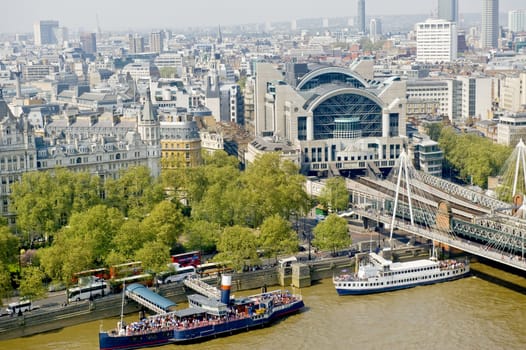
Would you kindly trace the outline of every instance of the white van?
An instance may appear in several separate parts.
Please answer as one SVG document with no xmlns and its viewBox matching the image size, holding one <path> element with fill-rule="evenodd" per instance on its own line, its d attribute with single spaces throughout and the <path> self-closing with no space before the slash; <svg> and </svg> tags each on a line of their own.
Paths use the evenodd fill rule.
<svg viewBox="0 0 526 350">
<path fill-rule="evenodd" d="M 7 313 L 12 316 L 13 315 L 18 315 L 19 313 L 23 313 L 27 311 L 31 311 L 32 307 L 32 305 L 31 301 L 25 300 L 23 301 L 9 303 L 7 308 L 6 309 Z"/>
<path fill-rule="evenodd" d="M 282 268 L 286 267 L 290 267 L 292 264 L 297 262 L 297 258 L 294 256 L 290 257 L 284 258 L 278 260 L 279 266 Z"/>
</svg>

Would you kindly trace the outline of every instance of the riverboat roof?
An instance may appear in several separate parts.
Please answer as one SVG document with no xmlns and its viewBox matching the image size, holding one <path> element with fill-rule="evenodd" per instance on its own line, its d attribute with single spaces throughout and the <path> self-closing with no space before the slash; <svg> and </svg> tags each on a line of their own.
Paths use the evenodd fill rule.
<svg viewBox="0 0 526 350">
<path fill-rule="evenodd" d="M 419 260 L 393 263 L 391 266 L 391 269 L 404 269 L 419 268 L 435 266 L 436 262 L 426 259 L 421 259 Z"/>
<path fill-rule="evenodd" d="M 198 294 L 192 294 L 187 297 L 189 301 L 194 302 L 189 304 L 193 307 L 195 306 L 192 306 L 196 304 L 199 305 L 204 305 L 212 308 L 216 308 L 225 307 L 226 305 L 218 300 L 206 297 L 202 295 Z"/>
<path fill-rule="evenodd" d="M 196 306 L 192 306 L 194 307 L 173 311 L 173 315 L 179 318 L 183 318 L 188 317 L 194 315 L 205 313 L 208 311 L 204 309 Z"/>
</svg>

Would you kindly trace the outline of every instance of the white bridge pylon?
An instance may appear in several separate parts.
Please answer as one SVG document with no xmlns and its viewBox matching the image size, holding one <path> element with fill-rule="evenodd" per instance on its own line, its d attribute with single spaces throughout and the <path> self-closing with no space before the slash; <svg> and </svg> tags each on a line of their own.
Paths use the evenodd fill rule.
<svg viewBox="0 0 526 350">
<path fill-rule="evenodd" d="M 525 151 L 526 147 L 522 139 L 521 138 L 516 147 L 517 151 L 517 157 L 515 169 L 513 185 L 512 192 L 512 197 L 516 195 L 517 189 L 517 184 L 519 176 L 519 169 L 521 164 L 522 166 L 522 172 L 524 184 L 524 188 L 526 188 L 526 172 Z"/>
<path fill-rule="evenodd" d="M 397 183 L 395 193 L 393 211 L 390 228 L 390 232 L 389 243 L 391 243 L 396 215 L 399 197 L 400 191 L 400 184 L 402 177 L 404 178 L 406 187 L 411 225 L 414 226 L 414 219 L 412 203 L 410 185 L 409 181 L 408 164 L 408 156 L 405 150 L 403 150 L 398 159 L 398 165 L 399 163 L 398 172 Z"/>
</svg>

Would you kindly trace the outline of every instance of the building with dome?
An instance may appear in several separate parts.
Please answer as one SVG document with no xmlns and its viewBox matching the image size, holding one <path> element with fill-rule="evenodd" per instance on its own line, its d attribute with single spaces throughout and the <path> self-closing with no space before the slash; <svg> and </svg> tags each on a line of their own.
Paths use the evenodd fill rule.
<svg viewBox="0 0 526 350">
<path fill-rule="evenodd" d="M 308 64 L 288 63 L 283 68 L 269 63 L 258 63 L 256 70 L 255 96 L 256 104 L 255 128 L 256 138 L 249 146 L 247 160 L 253 159 L 259 154 L 270 150 L 277 151 L 286 150 L 287 158 L 296 162 L 304 174 L 325 176 L 357 172 L 389 170 L 408 143 L 406 135 L 406 94 L 405 83 L 396 77 L 381 81 L 367 80 L 352 69 Z"/>
</svg>

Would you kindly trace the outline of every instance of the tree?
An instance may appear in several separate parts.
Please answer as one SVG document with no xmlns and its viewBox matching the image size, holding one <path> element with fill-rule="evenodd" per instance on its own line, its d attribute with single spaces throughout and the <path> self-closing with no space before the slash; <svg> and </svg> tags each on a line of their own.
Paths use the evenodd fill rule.
<svg viewBox="0 0 526 350">
<path fill-rule="evenodd" d="M 202 220 L 189 220 L 185 227 L 185 232 L 183 236 L 184 245 L 187 251 L 198 250 L 207 253 L 214 252 L 221 233 L 221 228 L 218 224 Z"/>
<path fill-rule="evenodd" d="M 241 181 L 239 185 L 241 198 L 246 202 L 244 206 L 239 209 L 244 211 L 244 215 L 238 215 L 242 219 L 251 219 L 247 222 L 236 221 L 239 225 L 246 224 L 252 227 L 259 227 L 265 218 L 277 214 L 287 219 L 294 213 L 305 212 L 308 206 L 309 198 L 304 188 L 305 178 L 299 174 L 299 170 L 297 166 L 289 161 L 281 159 L 279 153 L 266 153 L 256 158 L 256 160 L 248 166 L 246 170 L 241 176 Z"/>
<path fill-rule="evenodd" d="M 0 306 L 2 306 L 2 300 L 10 296 L 12 291 L 11 278 L 9 271 L 7 268 L 8 267 L 4 264 L 0 264 Z"/>
<path fill-rule="evenodd" d="M 339 211 L 347 209 L 349 204 L 349 193 L 346 187 L 346 183 L 344 177 L 334 177 L 327 179 L 326 183 L 318 198 L 319 202 L 325 207 L 332 211 Z"/>
<path fill-rule="evenodd" d="M 184 217 L 175 204 L 166 200 L 159 203 L 154 207 L 146 218 L 142 221 L 141 225 L 142 231 L 155 240 L 159 240 L 169 247 L 174 246 L 177 242 L 178 237 L 182 234 L 184 225 Z"/>
<path fill-rule="evenodd" d="M 472 183 L 483 188 L 487 188 L 487 184 L 488 176 L 493 176 L 497 175 L 511 153 L 512 149 L 506 146 L 494 144 L 491 140 L 475 134 L 456 134 L 453 129 L 444 127 L 441 132 L 439 140 L 439 144 L 444 153 L 446 162 L 454 171 L 458 173 L 458 177 L 466 183 Z"/>
<path fill-rule="evenodd" d="M 40 268 L 35 266 L 31 266 L 24 269 L 23 271 L 19 289 L 20 295 L 22 298 L 26 298 L 30 300 L 34 300 L 42 298 L 46 296 L 46 291 L 43 285 L 43 281 L 45 277 L 45 275 Z"/>
<path fill-rule="evenodd" d="M 132 259 L 136 251 L 142 247 L 147 242 L 155 240 L 155 235 L 152 231 L 144 232 L 141 227 L 141 222 L 136 219 L 129 219 L 124 221 L 112 239 L 111 246 L 113 246 L 113 250 L 106 257 L 105 261 L 109 266 L 116 264 Z"/>
<path fill-rule="evenodd" d="M 68 227 L 61 231 L 61 235 L 65 235 L 64 240 L 71 238 L 78 238 L 82 240 L 84 248 L 83 255 L 91 256 L 93 265 L 98 265 L 103 262 L 107 253 L 113 248 L 111 244 L 114 237 L 120 229 L 124 221 L 124 217 L 118 209 L 106 207 L 105 205 L 97 205 L 82 213 L 76 213 L 72 215 Z"/>
<path fill-rule="evenodd" d="M 264 220 L 260 228 L 260 234 L 259 238 L 260 246 L 264 251 L 267 256 L 272 256 L 276 257 L 280 254 L 290 254 L 298 251 L 299 240 L 296 232 L 291 229 L 290 222 L 276 214 Z"/>
<path fill-rule="evenodd" d="M 26 234 L 26 240 L 30 245 L 34 237 L 52 235 L 67 223 L 72 213 L 85 211 L 90 207 L 100 203 L 100 197 L 101 187 L 99 178 L 88 173 L 77 173 L 61 168 L 46 172 L 33 172 L 25 173 L 20 182 L 13 184 L 12 201 L 12 208 L 17 214 L 17 225 L 20 231 Z"/>
<path fill-rule="evenodd" d="M 0 226 L 0 265 L 5 266 L 16 262 L 19 252 L 19 242 L 18 238 L 13 235 L 10 230 L 7 226 Z"/>
<path fill-rule="evenodd" d="M 167 265 L 170 260 L 170 247 L 161 240 L 157 240 L 145 245 L 135 253 L 135 261 L 141 261 L 144 270 L 155 275 L 168 269 Z"/>
<path fill-rule="evenodd" d="M 45 235 L 46 232 L 55 232 L 57 223 L 55 205 L 52 200 L 52 194 L 56 188 L 49 172 L 28 172 L 23 174 L 21 182 L 14 182 L 12 186 L 11 205 L 11 210 L 17 213 L 17 225 L 20 231 L 24 233 L 26 241 L 30 243 L 35 237 Z"/>
<path fill-rule="evenodd" d="M 214 261 L 221 262 L 227 262 L 231 263 L 233 268 L 241 272 L 246 263 L 251 264 L 255 264 L 259 262 L 259 258 L 257 254 L 257 238 L 252 229 L 246 227 L 236 226 L 232 226 L 224 229 L 219 240 L 217 247 L 219 253 L 214 257 Z"/>
<path fill-rule="evenodd" d="M 343 218 L 341 218 L 335 214 L 331 214 L 324 220 L 319 222 L 313 230 L 315 237 L 312 242 L 318 249 L 325 250 L 330 250 L 334 252 L 339 249 L 347 248 L 352 242 L 348 232 L 347 221 Z"/>
<path fill-rule="evenodd" d="M 432 140 L 438 142 L 443 126 L 441 123 L 429 123 L 425 125 L 425 129 L 427 134 L 430 138 Z"/>
<path fill-rule="evenodd" d="M 155 182 L 151 175 L 149 168 L 142 166 L 130 168 L 120 174 L 120 176 L 117 180 L 108 179 L 105 184 L 106 205 L 119 208 L 124 216 L 129 217 L 133 217 L 141 219 L 144 218 L 154 205 L 160 202 L 164 196 L 161 182 Z"/>
</svg>

